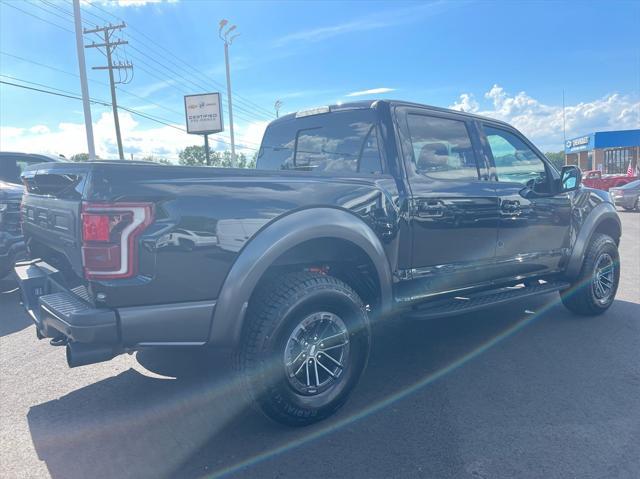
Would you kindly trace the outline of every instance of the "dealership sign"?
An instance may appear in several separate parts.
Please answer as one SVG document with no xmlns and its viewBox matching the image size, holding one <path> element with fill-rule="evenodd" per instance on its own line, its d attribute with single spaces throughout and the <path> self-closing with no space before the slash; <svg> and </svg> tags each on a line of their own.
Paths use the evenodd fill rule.
<svg viewBox="0 0 640 479">
<path fill-rule="evenodd" d="M 567 147 L 570 148 L 586 145 L 589 143 L 589 136 L 586 136 L 582 137 L 567 141 Z"/>
<path fill-rule="evenodd" d="M 224 130 L 223 126 L 222 111 L 219 93 L 207 93 L 205 94 L 186 95 L 184 98 L 187 132 L 191 134 L 210 134 L 220 132 Z"/>
<path fill-rule="evenodd" d="M 591 144 L 591 135 L 584 136 L 572 139 L 566 141 L 565 148 L 565 152 L 569 153 L 573 151 L 578 151 L 590 149 L 589 147 Z"/>
</svg>

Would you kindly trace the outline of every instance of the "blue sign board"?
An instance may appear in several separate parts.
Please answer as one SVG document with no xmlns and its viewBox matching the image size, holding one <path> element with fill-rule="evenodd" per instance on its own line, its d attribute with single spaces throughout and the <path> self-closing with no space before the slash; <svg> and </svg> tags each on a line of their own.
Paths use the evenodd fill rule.
<svg viewBox="0 0 640 479">
<path fill-rule="evenodd" d="M 625 130 L 617 131 L 597 132 L 591 133 L 575 138 L 567 140 L 565 146 L 565 153 L 567 154 L 596 149 L 640 146 L 640 129 L 634 130 Z"/>
</svg>

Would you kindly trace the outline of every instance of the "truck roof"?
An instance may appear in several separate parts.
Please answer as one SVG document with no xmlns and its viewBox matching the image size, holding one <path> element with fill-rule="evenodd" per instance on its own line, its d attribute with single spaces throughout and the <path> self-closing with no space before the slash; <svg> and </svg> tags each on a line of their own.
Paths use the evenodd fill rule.
<svg viewBox="0 0 640 479">
<path fill-rule="evenodd" d="M 69 160 L 62 156 L 56 156 L 51 154 L 41 153 L 15 152 L 13 151 L 0 151 L 0 159 L 6 158 L 10 158 L 15 159 L 23 157 L 27 157 L 35 159 L 41 159 L 44 161 L 49 161 L 64 162 Z"/>
<path fill-rule="evenodd" d="M 378 103 L 386 103 L 391 106 L 411 106 L 418 107 L 436 112 L 445 112 L 481 120 L 487 120 L 505 125 L 510 127 L 512 126 L 503 121 L 488 117 L 466 112 L 413 102 L 399 100 L 374 99 L 370 100 L 365 100 L 328 105 L 323 108 L 328 108 L 331 112 L 347 110 L 374 108 Z M 295 119 L 300 112 L 298 111 L 280 117 L 271 123 L 277 123 Z"/>
</svg>

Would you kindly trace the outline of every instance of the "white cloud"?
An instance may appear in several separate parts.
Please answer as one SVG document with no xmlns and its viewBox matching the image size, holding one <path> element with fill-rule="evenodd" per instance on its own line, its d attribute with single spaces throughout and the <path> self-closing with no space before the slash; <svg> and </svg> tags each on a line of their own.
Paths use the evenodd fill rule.
<svg viewBox="0 0 640 479">
<path fill-rule="evenodd" d="M 282 36 L 273 43 L 277 48 L 291 43 L 310 42 L 317 42 L 326 40 L 340 35 L 390 27 L 420 20 L 424 20 L 425 16 L 436 15 L 452 7 L 464 5 L 465 1 L 454 5 L 452 2 L 434 1 L 402 9 L 379 11 L 347 22 L 304 30 Z"/>
<path fill-rule="evenodd" d="M 40 134 L 49 133 L 50 131 L 48 127 L 44 125 L 35 125 L 28 130 L 32 133 Z"/>
<path fill-rule="evenodd" d="M 365 20 L 358 20 L 326 27 L 322 27 L 296 32 L 282 37 L 275 41 L 276 46 L 282 46 L 289 43 L 305 41 L 308 42 L 316 42 L 324 40 L 343 34 L 380 28 L 392 25 L 382 20 L 375 20 L 367 19 Z"/>
<path fill-rule="evenodd" d="M 21 135 L 25 130 L 25 128 L 14 127 L 8 126 L 0 125 L 0 149 L 5 150 L 9 149 L 2 139 L 15 137 Z"/>
<path fill-rule="evenodd" d="M 99 3 L 111 6 L 116 5 L 120 7 L 139 7 L 144 6 L 148 4 L 171 3 L 176 3 L 180 0 L 100 0 Z"/>
<path fill-rule="evenodd" d="M 514 95 L 509 93 L 502 87 L 496 84 L 484 96 L 491 106 L 483 109 L 472 93 L 463 93 L 449 108 L 466 111 L 501 120 L 511 124 L 520 130 L 544 151 L 558 151 L 563 149 L 563 113 L 561 105 L 549 105 L 541 102 L 523 91 Z M 567 138 L 595 131 L 632 129 L 640 127 L 640 100 L 636 97 L 627 96 L 612 92 L 600 98 L 571 105 L 566 105 L 565 111 Z"/>
<path fill-rule="evenodd" d="M 49 128 L 43 125 L 36 125 L 30 128 L 23 128 L 4 126 L 0 127 L 0 144 L 3 150 L 58 154 L 63 154 L 68 157 L 87 151 L 84 123 L 66 123 L 61 123 L 55 128 Z M 177 163 L 178 153 L 187 146 L 204 144 L 200 136 L 192 135 L 170 126 L 143 128 L 130 113 L 123 112 L 119 116 L 125 155 L 129 159 L 131 152 L 137 160 L 149 155 L 166 158 Z M 117 158 L 117 144 L 115 138 L 113 116 L 105 111 L 93 124 L 96 154 L 104 159 Z M 235 128 L 237 152 L 252 156 L 259 145 L 268 122 L 256 122 L 245 124 L 238 124 Z M 216 150 L 230 149 L 227 132 L 210 136 L 210 146 Z M 184 125 L 173 125 L 182 129 Z"/>
<path fill-rule="evenodd" d="M 248 124 L 241 125 L 240 128 L 235 128 L 234 132 L 241 140 L 237 142 L 251 148 L 258 148 L 261 142 L 266 128 L 270 121 L 256 121 Z M 254 151 L 250 151 L 249 154 L 252 155 Z"/>
<path fill-rule="evenodd" d="M 381 94 L 391 92 L 397 90 L 393 88 L 381 87 L 382 88 L 377 88 L 360 91 L 353 92 L 349 93 L 345 96 L 350 97 L 351 97 L 371 95 Z"/>
<path fill-rule="evenodd" d="M 478 111 L 479 107 L 478 103 L 472 95 L 474 94 L 462 93 L 459 98 L 453 105 L 449 106 L 449 108 L 456 110 L 473 113 Z"/>
<path fill-rule="evenodd" d="M 166 80 L 160 81 L 148 84 L 148 85 L 136 89 L 136 94 L 141 97 L 146 98 L 153 94 L 170 87 L 176 84 L 178 82 L 174 79 L 168 79 Z"/>
</svg>

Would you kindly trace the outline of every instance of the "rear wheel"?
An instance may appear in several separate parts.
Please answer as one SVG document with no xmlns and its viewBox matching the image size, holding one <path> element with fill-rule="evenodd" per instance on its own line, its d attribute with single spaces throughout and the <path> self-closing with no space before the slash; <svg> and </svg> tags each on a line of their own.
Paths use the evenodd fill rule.
<svg viewBox="0 0 640 479">
<path fill-rule="evenodd" d="M 562 303 L 574 313 L 582 315 L 598 315 L 606 311 L 612 304 L 618 288 L 620 269 L 619 255 L 617 245 L 611 237 L 603 234 L 594 234 L 585 257 L 580 275 L 570 288 L 561 292 Z"/>
<path fill-rule="evenodd" d="M 257 293 L 251 304 L 238 363 L 249 396 L 269 418 L 285 424 L 302 426 L 324 419 L 341 407 L 358 381 L 366 365 L 370 347 L 370 328 L 365 309 L 358 295 L 346 284 L 336 278 L 318 273 L 293 273 L 268 282 Z"/>
</svg>

